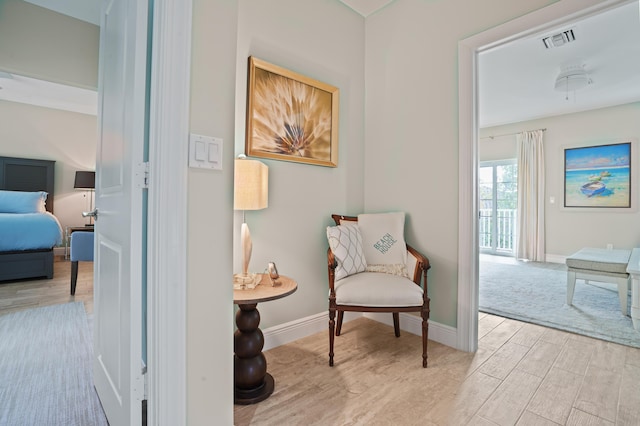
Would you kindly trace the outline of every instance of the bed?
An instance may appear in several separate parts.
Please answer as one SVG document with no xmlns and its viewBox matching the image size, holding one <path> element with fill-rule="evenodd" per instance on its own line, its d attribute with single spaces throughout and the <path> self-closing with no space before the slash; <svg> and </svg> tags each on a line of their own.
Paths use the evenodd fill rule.
<svg viewBox="0 0 640 426">
<path fill-rule="evenodd" d="M 62 230 L 58 221 L 53 214 L 54 176 L 55 161 L 8 157 L 0 157 L 0 192 L 3 208 L 1 223 L 5 223 L 4 228 L 0 228 L 0 281 L 17 280 L 31 278 L 53 278 L 53 248 L 62 242 Z M 21 207 L 38 202 L 37 212 Z M 13 212 L 11 207 L 7 210 L 8 206 L 17 206 Z M 50 223 L 45 225 L 42 221 Z M 36 200 L 39 195 L 41 200 Z"/>
</svg>

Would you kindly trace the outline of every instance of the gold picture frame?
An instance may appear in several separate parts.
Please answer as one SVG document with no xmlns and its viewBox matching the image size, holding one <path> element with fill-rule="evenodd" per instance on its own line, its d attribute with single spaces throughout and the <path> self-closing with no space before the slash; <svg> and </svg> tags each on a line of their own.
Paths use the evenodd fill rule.
<svg viewBox="0 0 640 426">
<path fill-rule="evenodd" d="M 259 157 L 331 167 L 338 167 L 338 138 L 339 92 L 338 88 L 253 57 L 249 57 L 246 144 L 246 155 L 254 157 Z"/>
</svg>

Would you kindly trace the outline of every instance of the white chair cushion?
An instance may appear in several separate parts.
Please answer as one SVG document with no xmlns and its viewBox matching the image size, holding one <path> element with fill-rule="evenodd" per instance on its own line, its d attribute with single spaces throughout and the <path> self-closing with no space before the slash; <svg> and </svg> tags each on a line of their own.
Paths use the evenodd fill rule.
<svg viewBox="0 0 640 426">
<path fill-rule="evenodd" d="M 327 236 L 330 248 L 334 255 L 337 262 L 337 266 L 335 270 L 335 279 L 338 280 L 353 274 L 365 271 L 366 266 L 367 266 L 362 247 L 362 237 L 359 228 L 357 224 L 331 226 L 327 226 Z"/>
<path fill-rule="evenodd" d="M 362 306 L 373 307 L 387 307 L 420 306 L 423 304 L 423 292 L 422 288 L 409 279 L 401 276 L 382 273 L 370 272 L 363 272 L 335 281 L 336 302 L 340 305 Z"/>
</svg>

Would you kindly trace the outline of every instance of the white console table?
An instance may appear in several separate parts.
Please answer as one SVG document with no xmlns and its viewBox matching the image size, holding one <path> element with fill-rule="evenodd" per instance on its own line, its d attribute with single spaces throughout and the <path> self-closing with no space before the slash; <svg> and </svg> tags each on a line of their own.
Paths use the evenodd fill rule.
<svg viewBox="0 0 640 426">
<path fill-rule="evenodd" d="M 630 259 L 627 267 L 627 271 L 631 277 L 631 308 L 630 312 L 634 329 L 640 331 L 640 248 L 633 248 Z"/>
</svg>

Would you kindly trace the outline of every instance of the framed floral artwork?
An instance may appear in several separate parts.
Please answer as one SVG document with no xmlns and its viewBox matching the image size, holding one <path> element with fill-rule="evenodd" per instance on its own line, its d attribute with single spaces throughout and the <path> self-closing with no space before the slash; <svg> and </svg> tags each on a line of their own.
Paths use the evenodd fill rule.
<svg viewBox="0 0 640 426">
<path fill-rule="evenodd" d="M 259 157 L 331 167 L 337 167 L 338 159 L 338 131 L 339 89 L 327 84 L 253 57 L 249 57 L 246 150 L 248 156 Z"/>
</svg>

